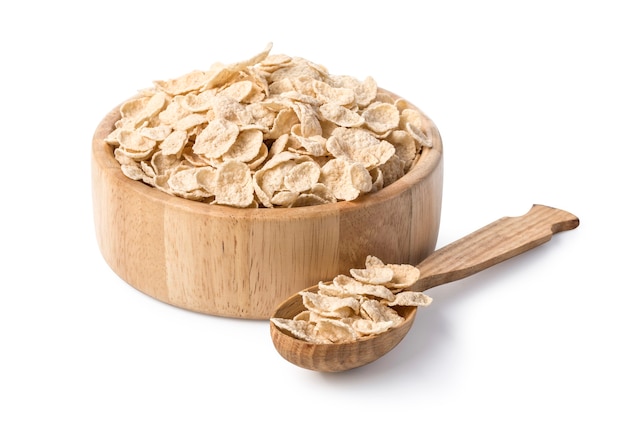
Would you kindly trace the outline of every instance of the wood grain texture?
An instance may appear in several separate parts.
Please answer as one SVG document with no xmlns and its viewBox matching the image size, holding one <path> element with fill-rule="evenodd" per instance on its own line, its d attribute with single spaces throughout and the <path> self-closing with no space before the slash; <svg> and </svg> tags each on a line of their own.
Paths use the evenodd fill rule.
<svg viewBox="0 0 626 439">
<path fill-rule="evenodd" d="M 417 165 L 402 178 L 384 189 L 351 202 L 289 209 L 243 209 L 202 203 L 168 195 L 123 175 L 110 147 L 103 140 L 113 129 L 119 116 L 117 107 L 101 121 L 94 134 L 92 146 L 92 193 L 96 239 L 103 257 L 114 272 L 136 289 L 159 300 L 182 308 L 207 314 L 250 319 L 268 319 L 277 305 L 295 292 L 363 264 L 367 255 L 376 254 L 385 261 L 417 264 L 434 250 L 438 236 L 443 180 L 442 142 L 436 126 L 425 115 L 425 124 L 433 139 L 433 147 L 425 149 Z"/>
<path fill-rule="evenodd" d="M 417 266 L 420 270 L 421 277 L 411 289 L 421 291 L 443 284 L 462 279 L 536 247 L 550 240 L 553 234 L 576 228 L 580 220 L 569 212 L 541 205 L 534 205 L 526 214 L 518 217 L 504 217 L 432 253 Z M 303 368 L 324 372 L 341 372 L 371 363 L 386 354 L 403 339 L 410 329 L 416 316 L 417 308 L 397 307 L 398 312 L 405 318 L 404 323 L 379 335 L 347 343 L 327 344 L 316 344 L 297 339 L 270 322 L 270 334 L 275 347 L 279 354 L 288 361 Z M 301 296 L 295 295 L 283 302 L 274 313 L 273 317 L 290 319 L 304 309 Z M 309 290 L 317 290 L 317 286 L 312 286 Z"/>
<path fill-rule="evenodd" d="M 540 205 L 533 205 L 529 212 L 519 217 L 505 217 L 490 224 L 436 251 L 418 265 L 420 272 L 420 278 L 412 288 L 417 291 L 422 291 L 443 284 L 459 280 L 511 258 L 549 241 L 555 233 L 576 228 L 579 224 L 579 219 L 570 213 L 562 210 Z"/>
</svg>

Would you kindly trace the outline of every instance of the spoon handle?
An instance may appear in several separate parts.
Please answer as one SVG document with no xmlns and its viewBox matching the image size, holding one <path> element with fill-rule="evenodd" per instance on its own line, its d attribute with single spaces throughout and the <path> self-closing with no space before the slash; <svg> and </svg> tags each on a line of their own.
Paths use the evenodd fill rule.
<svg viewBox="0 0 626 439">
<path fill-rule="evenodd" d="M 570 213 L 559 209 L 541 205 L 534 205 L 528 212 L 520 217 L 504 217 L 434 252 L 418 265 L 421 274 L 420 278 L 412 288 L 417 291 L 421 291 L 440 285 L 462 279 L 536 247 L 550 240 L 553 234 L 573 229 L 579 225 L 579 219 Z"/>
</svg>

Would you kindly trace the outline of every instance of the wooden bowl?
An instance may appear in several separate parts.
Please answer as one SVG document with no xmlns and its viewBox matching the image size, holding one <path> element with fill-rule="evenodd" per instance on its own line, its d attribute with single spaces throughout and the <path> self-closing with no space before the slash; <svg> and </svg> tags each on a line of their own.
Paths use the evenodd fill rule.
<svg viewBox="0 0 626 439">
<path fill-rule="evenodd" d="M 268 319 L 277 305 L 296 292 L 364 264 L 367 255 L 374 255 L 389 263 L 418 263 L 434 250 L 439 230 L 443 177 L 442 145 L 439 133 L 433 122 L 424 115 L 424 122 L 432 137 L 433 148 L 424 148 L 420 159 L 404 177 L 379 191 L 349 202 L 345 201 L 319 206 L 288 208 L 239 208 L 208 204 L 172 196 L 123 175 L 110 147 L 104 141 L 119 118 L 119 108 L 115 108 L 101 121 L 94 134 L 92 148 L 92 190 L 96 238 L 103 257 L 115 273 L 136 289 L 156 299 L 178 307 L 206 314 L 249 319 Z"/>
</svg>

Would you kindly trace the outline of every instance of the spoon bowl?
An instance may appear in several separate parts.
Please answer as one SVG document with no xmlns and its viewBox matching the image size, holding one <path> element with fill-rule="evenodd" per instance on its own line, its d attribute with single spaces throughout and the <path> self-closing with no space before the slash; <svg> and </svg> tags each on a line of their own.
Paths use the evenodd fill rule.
<svg viewBox="0 0 626 439">
<path fill-rule="evenodd" d="M 517 217 L 504 217 L 436 251 L 417 265 L 420 271 L 420 277 L 410 290 L 423 291 L 436 286 L 462 279 L 547 242 L 555 233 L 576 228 L 580 224 L 577 217 L 565 211 L 542 205 L 534 205 L 527 214 Z M 318 344 L 301 340 L 282 330 L 270 321 L 270 332 L 275 348 L 284 359 L 300 367 L 321 372 L 340 372 L 356 368 L 371 363 L 386 354 L 400 343 L 412 327 L 417 311 L 417 307 L 393 307 L 405 320 L 399 325 L 379 334 L 343 343 Z M 295 294 L 284 301 L 277 307 L 271 318 L 281 318 L 290 319 L 305 309 L 300 294 Z M 318 287 L 313 286 L 303 291 L 317 291 Z"/>
<path fill-rule="evenodd" d="M 417 311 L 417 307 L 395 307 L 394 309 L 405 319 L 403 323 L 378 335 L 350 342 L 338 344 L 323 344 L 307 342 L 296 338 L 285 332 L 272 323 L 270 325 L 271 336 L 275 347 L 286 360 L 301 367 L 312 370 L 326 372 L 339 372 L 359 367 L 374 361 L 386 354 L 398 344 L 406 335 L 412 326 Z M 273 317 L 280 318 L 290 318 L 305 310 L 300 295 L 293 295 L 279 305 Z M 304 291 L 315 291 L 318 287 L 312 287 Z"/>
</svg>

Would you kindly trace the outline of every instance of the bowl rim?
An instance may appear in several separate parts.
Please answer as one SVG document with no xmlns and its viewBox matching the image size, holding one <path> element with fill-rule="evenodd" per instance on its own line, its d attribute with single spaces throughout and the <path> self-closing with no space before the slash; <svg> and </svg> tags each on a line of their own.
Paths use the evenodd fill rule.
<svg viewBox="0 0 626 439">
<path fill-rule="evenodd" d="M 273 221 L 289 221 L 297 218 L 326 216 L 363 208 L 387 201 L 400 195 L 433 173 L 439 165 L 443 154 L 442 140 L 438 129 L 432 120 L 416 106 L 407 101 L 410 107 L 418 111 L 423 117 L 424 126 L 433 142 L 431 147 L 422 147 L 421 155 L 415 164 L 404 176 L 387 186 L 375 192 L 363 195 L 352 201 L 340 201 L 328 204 L 290 208 L 244 208 L 206 203 L 187 199 L 165 193 L 140 181 L 133 180 L 124 175 L 119 164 L 113 155 L 114 148 L 103 140 L 114 130 L 114 125 L 120 118 L 119 109 L 122 103 L 113 108 L 99 123 L 94 133 L 92 141 L 92 163 L 109 177 L 118 181 L 129 189 L 136 192 L 150 201 L 199 215 Z"/>
</svg>

